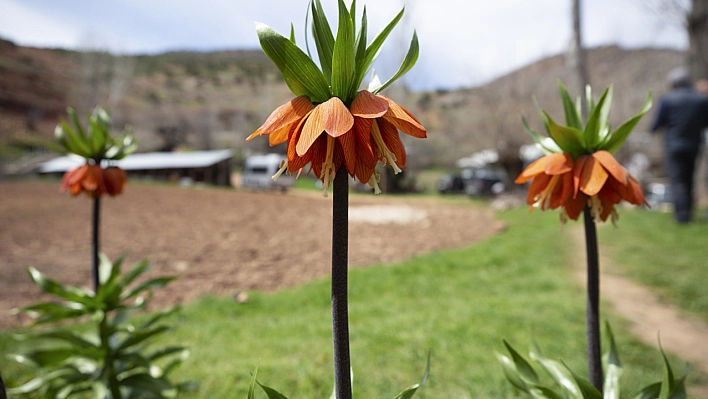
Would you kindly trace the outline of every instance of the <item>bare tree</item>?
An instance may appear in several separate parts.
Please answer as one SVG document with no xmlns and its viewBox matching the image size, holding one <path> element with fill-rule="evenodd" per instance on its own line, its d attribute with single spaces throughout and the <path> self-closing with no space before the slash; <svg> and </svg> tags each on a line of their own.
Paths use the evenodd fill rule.
<svg viewBox="0 0 708 399">
<path fill-rule="evenodd" d="M 585 88 L 589 83 L 585 52 L 582 42 L 581 17 L 581 7 L 580 0 L 573 0 L 573 45 L 575 52 L 575 57 L 574 62 L 578 80 L 578 95 L 580 95 L 582 105 L 581 110 L 583 118 L 587 117 L 587 102 L 585 94 Z"/>
<path fill-rule="evenodd" d="M 686 23 L 689 39 L 688 65 L 692 78 L 696 81 L 702 79 L 708 79 L 708 0 L 693 0 L 693 5 L 690 13 L 687 14 Z"/>
<path fill-rule="evenodd" d="M 693 80 L 708 79 L 708 0 L 643 0 L 637 1 L 642 8 L 665 18 L 674 24 L 682 26 L 686 31 L 688 36 L 689 42 L 686 64 Z"/>
</svg>

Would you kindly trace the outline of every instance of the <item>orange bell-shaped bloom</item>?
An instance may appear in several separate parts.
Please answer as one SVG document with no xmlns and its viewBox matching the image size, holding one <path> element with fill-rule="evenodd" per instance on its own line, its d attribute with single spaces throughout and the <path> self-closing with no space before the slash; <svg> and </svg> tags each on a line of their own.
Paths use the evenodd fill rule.
<svg viewBox="0 0 708 399">
<path fill-rule="evenodd" d="M 287 170 L 291 174 L 300 172 L 309 163 L 316 176 L 322 181 L 325 192 L 333 180 L 337 170 L 343 165 L 351 176 L 354 176 L 363 183 L 369 183 L 379 193 L 378 177 L 374 171 L 377 161 L 390 165 L 397 174 L 406 167 L 406 156 L 405 149 L 398 134 L 398 130 L 415 137 L 426 138 L 426 130 L 410 112 L 386 97 L 361 90 L 357 95 L 349 108 L 336 96 L 323 103 L 315 105 L 305 96 L 300 96 L 277 108 L 260 128 L 246 139 L 248 140 L 260 135 L 269 135 L 270 146 L 288 141 L 288 159 L 274 178 Z"/>
<path fill-rule="evenodd" d="M 606 221 L 610 217 L 613 223 L 619 218 L 614 206 L 624 200 L 635 205 L 646 204 L 640 185 L 609 152 L 602 150 L 589 155 L 581 155 L 574 161 L 569 153 L 556 153 L 544 156 L 527 167 L 516 180 L 519 185 L 533 179 L 528 192 L 527 203 L 533 207 L 539 207 L 544 210 L 562 207 L 562 219 L 569 218 L 576 221 L 585 206 L 589 206 L 593 217 L 598 220 Z"/>
<path fill-rule="evenodd" d="M 572 178 L 573 162 L 571 155 L 567 153 L 554 153 L 543 157 L 535 161 L 527 167 L 515 181 L 518 185 L 533 180 L 529 188 L 527 198 L 527 203 L 533 207 L 538 207 L 543 210 L 550 209 L 555 209 L 561 206 L 573 196 L 573 182 Z"/>
<path fill-rule="evenodd" d="M 107 167 L 103 172 L 104 183 L 106 191 L 109 195 L 114 196 L 121 194 L 123 190 L 127 183 L 127 177 L 125 171 L 120 168 L 116 167 Z"/>
<path fill-rule="evenodd" d="M 112 196 L 120 194 L 125 186 L 127 181 L 126 173 L 118 167 L 110 167 L 104 170 L 98 165 L 86 163 L 82 166 L 68 171 L 64 174 L 60 188 L 61 192 L 69 190 L 74 197 L 82 192 L 84 192 L 92 198 L 100 198 L 105 191 Z"/>
</svg>

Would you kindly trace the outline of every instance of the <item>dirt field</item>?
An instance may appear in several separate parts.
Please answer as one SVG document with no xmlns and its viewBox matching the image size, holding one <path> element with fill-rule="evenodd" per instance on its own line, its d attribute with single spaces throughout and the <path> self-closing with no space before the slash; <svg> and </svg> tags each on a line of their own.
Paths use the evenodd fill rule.
<svg viewBox="0 0 708 399">
<path fill-rule="evenodd" d="M 217 189 L 189 189 L 131 185 L 121 197 L 103 199 L 101 249 L 113 259 L 130 250 L 125 269 L 146 256 L 155 267 L 150 275 L 179 275 L 180 279 L 156 293 L 154 307 L 188 301 L 205 294 L 232 295 L 237 291 L 259 290 L 270 291 L 326 276 L 330 270 L 331 198 L 323 198 L 319 192 L 257 193 Z M 27 277 L 25 268 L 32 265 L 56 280 L 77 285 L 88 285 L 90 281 L 90 201 L 84 196 L 76 198 L 58 192 L 58 183 L 0 183 L 0 326 L 12 325 L 20 321 L 6 311 L 36 301 L 40 292 Z M 430 199 L 410 199 L 382 196 L 355 196 L 350 201 L 350 267 L 357 267 L 406 259 L 414 255 L 441 249 L 462 247 L 494 234 L 504 228 L 488 209 L 446 204 Z"/>
</svg>

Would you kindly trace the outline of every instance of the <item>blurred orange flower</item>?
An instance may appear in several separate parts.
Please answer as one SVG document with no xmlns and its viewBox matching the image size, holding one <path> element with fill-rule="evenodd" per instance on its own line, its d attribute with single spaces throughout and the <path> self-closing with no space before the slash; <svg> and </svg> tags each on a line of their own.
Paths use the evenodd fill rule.
<svg viewBox="0 0 708 399">
<path fill-rule="evenodd" d="M 93 198 L 100 198 L 104 192 L 112 196 L 120 194 L 127 183 L 127 177 L 125 172 L 121 169 L 117 167 L 109 167 L 105 169 L 98 165 L 86 163 L 82 166 L 68 171 L 64 174 L 61 185 L 60 191 L 69 190 L 74 197 L 83 191 Z"/>
<path fill-rule="evenodd" d="M 527 167 L 516 180 L 517 185 L 532 180 L 528 193 L 527 202 L 532 208 L 551 209 L 562 208 L 561 218 L 564 222 L 567 217 L 576 221 L 586 205 L 590 207 L 592 216 L 597 220 L 606 221 L 609 217 L 614 224 L 619 217 L 614 207 L 623 200 L 635 205 L 643 205 L 645 201 L 641 188 L 637 181 L 629 175 L 627 171 L 609 152 L 602 150 L 589 155 L 581 155 L 574 161 L 570 153 L 554 153 L 540 158 Z"/>
<path fill-rule="evenodd" d="M 375 171 L 377 161 L 391 166 L 397 174 L 406 167 L 406 154 L 404 146 L 398 134 L 398 130 L 414 137 L 426 138 L 426 130 L 408 110 L 383 95 L 375 95 L 366 90 L 358 92 L 349 109 L 338 97 L 333 97 L 321 104 L 312 104 L 307 96 L 300 96 L 277 108 L 257 131 L 247 138 L 247 141 L 259 135 L 269 135 L 269 144 L 273 146 L 288 141 L 288 158 L 274 178 L 286 171 L 291 174 L 300 172 L 309 163 L 316 176 L 322 181 L 325 192 L 333 180 L 337 170 L 344 164 L 349 173 L 363 183 L 368 183 L 379 193 L 378 177 Z"/>
</svg>

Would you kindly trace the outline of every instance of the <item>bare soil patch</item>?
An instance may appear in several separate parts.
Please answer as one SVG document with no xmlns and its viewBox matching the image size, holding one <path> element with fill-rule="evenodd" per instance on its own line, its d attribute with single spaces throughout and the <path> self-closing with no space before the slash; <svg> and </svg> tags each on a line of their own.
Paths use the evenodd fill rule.
<svg viewBox="0 0 708 399">
<path fill-rule="evenodd" d="M 155 294 L 154 307 L 189 301 L 203 295 L 231 295 L 238 291 L 252 290 L 270 291 L 299 284 L 328 275 L 330 271 L 331 235 L 331 198 L 324 198 L 318 192 L 262 193 L 220 189 L 185 189 L 170 187 L 130 185 L 121 197 L 102 200 L 102 249 L 112 260 L 129 250 L 124 269 L 147 257 L 154 266 L 151 276 L 176 275 L 180 278 Z M 90 285 L 90 201 L 84 196 L 77 198 L 58 193 L 58 183 L 0 183 L 0 326 L 9 326 L 20 322 L 8 310 L 37 301 L 40 293 L 26 274 L 26 266 L 32 266 L 65 284 Z M 398 261 L 435 250 L 463 247 L 494 234 L 505 228 L 489 209 L 442 203 L 436 200 L 379 196 L 353 196 L 350 200 L 350 267 L 357 267 Z"/>
</svg>

